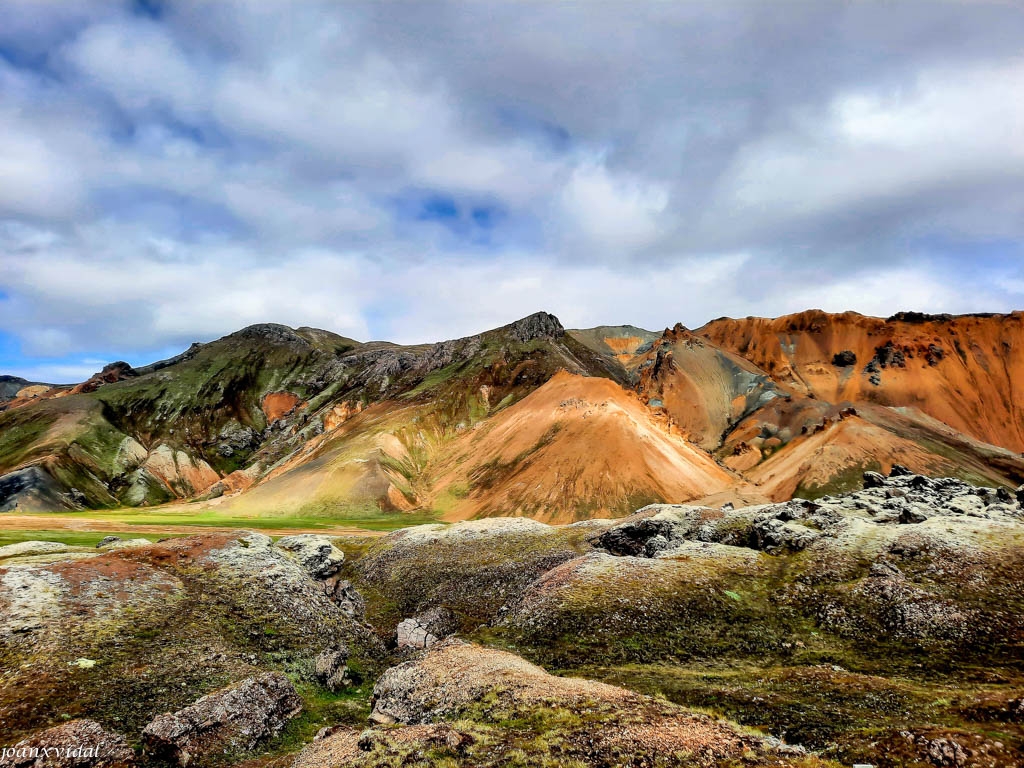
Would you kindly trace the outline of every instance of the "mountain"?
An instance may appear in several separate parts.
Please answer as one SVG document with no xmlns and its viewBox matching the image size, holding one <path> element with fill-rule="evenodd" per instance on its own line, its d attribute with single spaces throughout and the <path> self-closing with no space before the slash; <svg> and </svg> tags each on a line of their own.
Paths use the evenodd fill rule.
<svg viewBox="0 0 1024 768">
<path fill-rule="evenodd" d="M 0 412 L 0 509 L 39 510 L 156 505 L 185 499 L 244 514 L 346 517 L 421 512 L 450 520 L 520 514 L 553 523 L 625 515 L 649 502 L 751 502 L 820 496 L 858 487 L 862 473 L 901 464 L 921 473 L 949 475 L 992 486 L 1014 486 L 1024 480 L 1024 412 L 1015 387 L 1024 371 L 1022 315 L 927 316 L 908 312 L 888 319 L 810 311 L 781 318 L 718 319 L 693 332 L 679 325 L 659 333 L 625 325 L 566 331 L 556 317 L 543 312 L 481 334 L 434 344 L 363 343 L 317 329 L 259 324 L 145 367 L 113 362 L 82 384 L 62 386 L 12 382 Z"/>
<path fill-rule="evenodd" d="M 744 357 L 791 391 L 829 402 L 868 402 L 884 406 L 911 408 L 937 419 L 974 438 L 1019 452 L 1024 450 L 1024 313 L 953 316 L 903 312 L 885 320 L 849 312 L 835 315 L 813 310 L 774 319 L 755 318 L 714 320 L 696 332 L 717 346 Z"/>
</svg>

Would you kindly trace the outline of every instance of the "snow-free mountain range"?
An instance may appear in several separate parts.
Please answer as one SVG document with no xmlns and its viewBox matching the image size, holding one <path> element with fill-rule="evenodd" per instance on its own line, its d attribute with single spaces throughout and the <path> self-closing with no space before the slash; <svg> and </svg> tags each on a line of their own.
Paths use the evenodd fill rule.
<svg viewBox="0 0 1024 768">
<path fill-rule="evenodd" d="M 445 521 L 519 515 L 551 523 L 624 516 L 649 503 L 749 504 L 819 497 L 859 488 L 864 471 L 888 472 L 894 462 L 926 475 L 955 477 L 980 485 L 1014 488 L 1024 480 L 1024 313 L 949 316 L 904 312 L 885 319 L 812 310 L 778 318 L 717 319 L 693 331 L 679 325 L 657 333 L 626 325 L 567 331 L 555 316 L 542 312 L 479 335 L 432 344 L 363 343 L 322 330 L 258 324 L 142 368 L 114 362 L 85 382 L 66 386 L 0 378 L 0 510 L 34 511 L 147 506 L 191 500 L 224 508 L 337 517 L 418 511 Z"/>
</svg>

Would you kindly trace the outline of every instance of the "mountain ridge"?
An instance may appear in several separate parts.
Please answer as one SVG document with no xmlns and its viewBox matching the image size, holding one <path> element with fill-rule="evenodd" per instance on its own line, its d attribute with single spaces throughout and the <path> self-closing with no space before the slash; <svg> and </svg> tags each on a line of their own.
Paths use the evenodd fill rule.
<svg viewBox="0 0 1024 768">
<path fill-rule="evenodd" d="M 116 362 L 80 385 L 23 389 L 0 404 L 0 509 L 40 510 L 152 505 L 188 499 L 263 512 L 346 517 L 359 510 L 392 515 L 417 510 L 446 518 L 517 513 L 554 522 L 626 514 L 635 499 L 676 503 L 706 497 L 779 500 L 848 489 L 865 470 L 888 469 L 895 455 L 918 471 L 937 471 L 999 486 L 1024 481 L 1024 411 L 1016 406 L 1015 375 L 1024 375 L 1024 314 L 927 315 L 910 311 L 885 318 L 810 310 L 777 318 L 716 319 L 691 332 L 680 324 L 658 333 L 628 325 L 566 330 L 556 316 L 542 311 L 490 331 L 432 344 L 400 345 L 380 341 L 362 342 L 318 329 L 259 323 L 143 367 Z M 500 445 L 471 436 L 504 422 L 517 425 Z M 535 418 L 548 426 L 511 456 L 504 445 L 533 428 Z M 611 485 L 589 471 L 592 464 L 624 475 Z M 655 444 L 662 455 L 687 455 L 685 467 L 645 452 Z M 553 387 L 557 399 L 534 414 L 528 402 L 541 403 Z M 680 484 L 675 479 L 693 471 L 706 480 Z M 595 390 L 587 379 L 608 380 Z M 591 476 L 582 486 L 568 478 Z"/>
</svg>

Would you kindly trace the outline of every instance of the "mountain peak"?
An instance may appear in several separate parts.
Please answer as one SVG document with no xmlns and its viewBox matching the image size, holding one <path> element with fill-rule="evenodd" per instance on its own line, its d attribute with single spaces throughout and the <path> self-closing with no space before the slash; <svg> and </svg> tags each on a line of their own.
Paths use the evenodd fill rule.
<svg viewBox="0 0 1024 768">
<path fill-rule="evenodd" d="M 301 336 L 293 329 L 283 324 L 271 323 L 260 323 L 248 326 L 228 336 L 227 338 L 246 339 L 265 341 L 276 344 L 283 344 L 309 346 L 309 342 Z"/>
<path fill-rule="evenodd" d="M 538 338 L 546 337 L 551 338 L 560 338 L 565 335 L 565 330 L 558 318 L 552 314 L 541 311 L 523 318 L 505 327 L 519 342 L 526 342 Z"/>
</svg>

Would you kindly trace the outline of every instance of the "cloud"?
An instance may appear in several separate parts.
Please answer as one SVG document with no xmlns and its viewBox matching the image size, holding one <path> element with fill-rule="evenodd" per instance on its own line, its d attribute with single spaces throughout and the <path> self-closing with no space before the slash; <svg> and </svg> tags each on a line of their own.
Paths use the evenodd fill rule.
<svg viewBox="0 0 1024 768">
<path fill-rule="evenodd" d="M 83 4 L 19 0 L 7 4 L 0 41 L 0 324 L 19 350 L 0 357 L 5 371 L 79 364 L 84 357 L 127 356 L 134 362 L 259 321 L 317 325 L 357 337 L 423 341 L 472 333 L 544 307 L 571 325 L 630 322 L 655 328 L 727 314 L 777 314 L 813 306 L 887 314 L 906 307 L 930 311 L 1003 310 L 1022 305 L 1024 278 L 1024 112 L 1014 96 L 1024 88 L 1024 8 L 1010 4 L 899 6 L 818 2 L 778 13 L 760 3 L 543 5 L 436 3 L 395 7 L 380 3 L 178 2 L 149 14 L 121 0 Z"/>
<path fill-rule="evenodd" d="M 1001 190 L 1002 181 L 1024 188 L 1024 106 L 1012 95 L 1024 91 L 1024 59 L 965 70 L 929 70 L 921 73 L 911 85 L 890 91 L 866 90 L 839 93 L 821 109 L 799 113 L 791 127 L 742 146 L 731 169 L 723 175 L 718 198 L 723 207 L 732 204 L 749 215 L 748 222 L 778 229 L 809 221 L 825 221 L 874 207 L 892 207 L 905 213 L 908 207 L 935 210 L 937 205 L 973 206 L 988 190 Z M 996 217 L 992 223 L 999 229 L 1004 223 Z M 937 204 L 935 194 L 947 198 Z"/>
</svg>

